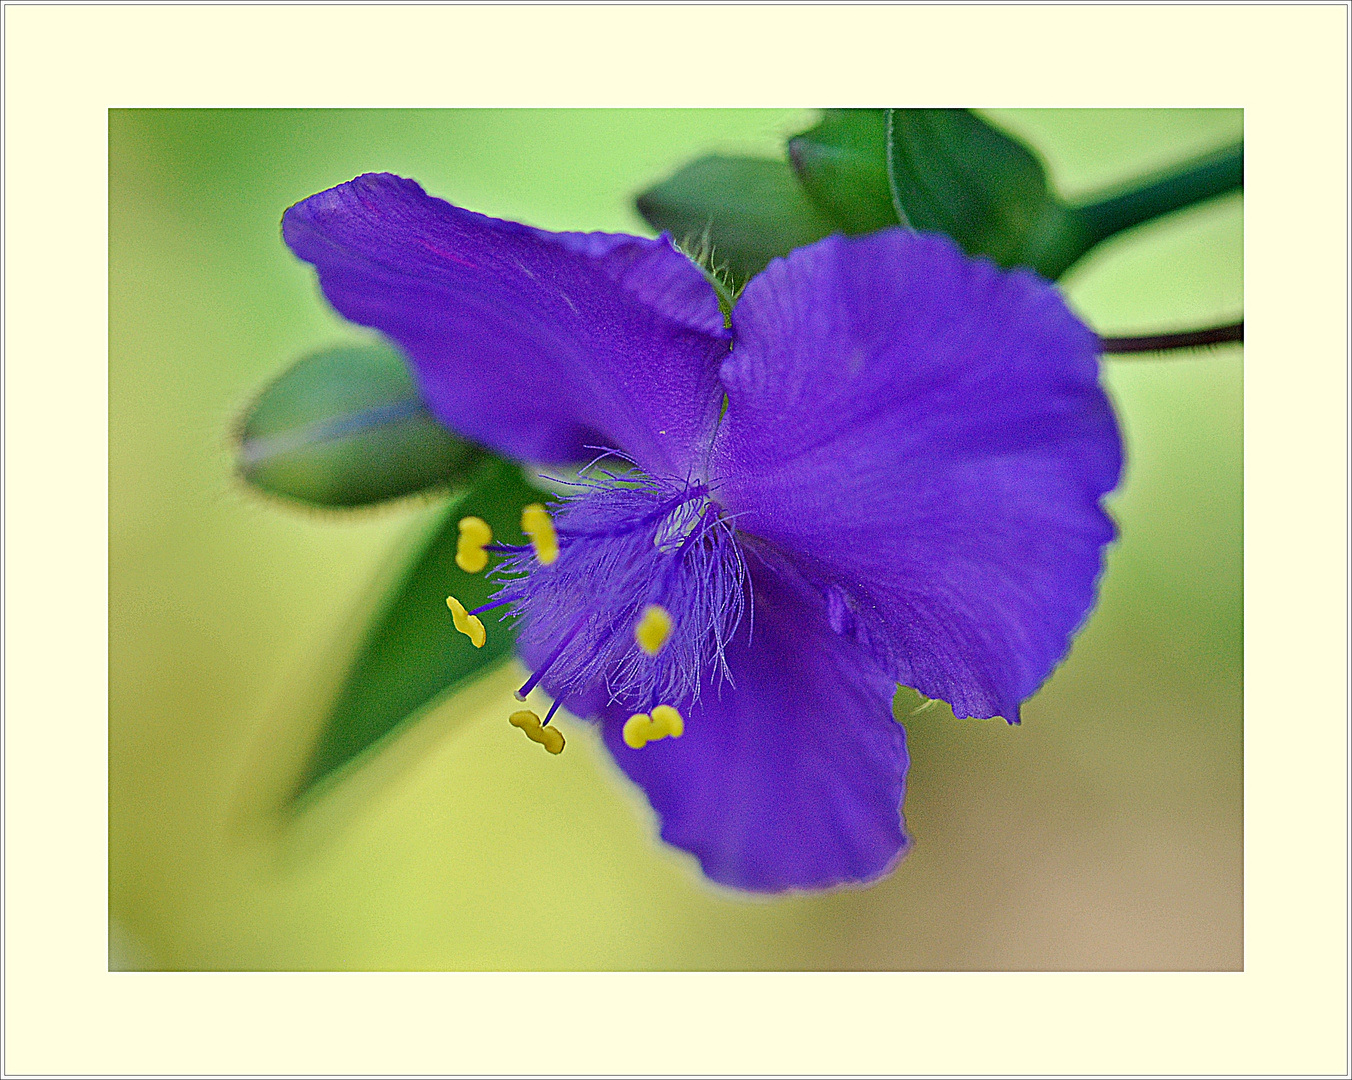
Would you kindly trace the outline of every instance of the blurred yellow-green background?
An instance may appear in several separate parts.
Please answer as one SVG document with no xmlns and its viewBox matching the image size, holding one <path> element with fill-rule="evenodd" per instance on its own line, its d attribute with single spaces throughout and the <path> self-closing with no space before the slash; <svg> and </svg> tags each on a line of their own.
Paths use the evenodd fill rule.
<svg viewBox="0 0 1352 1080">
<path fill-rule="evenodd" d="M 915 849 L 890 877 L 869 889 L 751 901 L 707 885 L 689 857 L 659 844 L 650 812 L 584 725 L 564 719 L 569 751 L 553 759 L 505 723 L 517 671 L 506 671 L 441 707 L 296 825 L 282 828 L 270 807 L 304 749 L 324 690 L 377 586 L 437 510 L 428 500 L 346 515 L 299 512 L 252 495 L 233 480 L 228 430 L 252 394 L 306 350 L 365 337 L 326 309 L 309 269 L 282 245 L 277 224 L 287 205 L 367 170 L 397 171 L 456 204 L 548 228 L 644 231 L 631 197 L 696 155 L 713 151 L 781 156 L 784 138 L 812 124 L 811 111 L 124 111 L 110 111 L 110 601 L 109 848 L 110 965 L 170 969 L 1230 969 L 1242 967 L 1242 349 L 1175 358 L 1107 360 L 1104 373 L 1127 441 L 1127 479 L 1110 503 L 1122 536 L 1111 550 L 1100 603 L 1064 665 L 1024 710 L 1024 725 L 956 720 L 941 706 L 912 717 L 906 814 Z M 1064 280 L 1072 305 L 1101 334 L 1125 333 L 1226 322 L 1242 310 L 1242 199 L 1232 196 L 1110 240 Z M 1243 132 L 1239 111 L 992 111 L 989 115 L 1040 150 L 1059 189 L 1071 197 L 1230 142 Z"/>
</svg>

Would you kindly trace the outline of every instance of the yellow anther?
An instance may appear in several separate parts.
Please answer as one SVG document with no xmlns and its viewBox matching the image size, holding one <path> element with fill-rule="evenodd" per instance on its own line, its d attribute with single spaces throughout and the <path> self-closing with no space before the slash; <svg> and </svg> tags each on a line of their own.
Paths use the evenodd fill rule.
<svg viewBox="0 0 1352 1080">
<path fill-rule="evenodd" d="M 634 713 L 625 723 L 622 733 L 623 740 L 631 749 L 641 749 L 649 743 L 668 737 L 680 738 L 684 731 L 683 716 L 671 705 L 659 705 L 653 709 L 651 716 L 646 713 Z"/>
<path fill-rule="evenodd" d="M 552 564 L 558 558 L 558 548 L 557 535 L 548 513 L 542 504 L 534 503 L 523 507 L 521 522 L 522 531 L 528 536 L 538 559 L 544 565 Z"/>
<path fill-rule="evenodd" d="M 521 710 L 510 714 L 509 721 L 512 725 L 522 729 L 531 740 L 541 744 L 549 753 L 557 755 L 563 751 L 565 743 L 562 733 L 552 726 L 543 726 L 538 715 L 531 710 Z"/>
<path fill-rule="evenodd" d="M 486 631 L 480 619 L 467 611 L 465 607 L 453 596 L 448 596 L 446 602 L 453 615 L 453 622 L 456 630 L 470 638 L 476 648 L 480 648 L 484 645 L 486 638 Z"/>
<path fill-rule="evenodd" d="M 658 604 L 649 604 L 645 608 L 639 621 L 635 626 L 634 635 L 639 646 L 648 656 L 655 656 L 667 642 L 671 634 L 673 623 L 669 612 Z"/>
<path fill-rule="evenodd" d="M 652 719 L 654 727 L 661 727 L 661 734 L 650 737 L 649 741 L 668 735 L 673 738 L 678 738 L 682 736 L 684 731 L 683 718 L 680 712 L 671 705 L 659 705 L 652 710 Z"/>
<path fill-rule="evenodd" d="M 484 569 L 488 561 L 488 554 L 483 548 L 492 541 L 492 532 L 490 527 L 482 518 L 470 516 L 461 519 L 458 525 L 459 533 L 455 561 L 460 568 L 469 573 L 476 573 Z"/>
<path fill-rule="evenodd" d="M 651 726 L 651 717 L 645 713 L 635 713 L 625 723 L 622 734 L 624 742 L 632 749 L 642 749 L 648 741 L 648 731 Z"/>
</svg>

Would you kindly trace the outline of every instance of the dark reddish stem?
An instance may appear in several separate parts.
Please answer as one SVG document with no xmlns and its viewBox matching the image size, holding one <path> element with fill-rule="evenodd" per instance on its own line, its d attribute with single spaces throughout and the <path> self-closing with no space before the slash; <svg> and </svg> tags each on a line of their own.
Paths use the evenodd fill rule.
<svg viewBox="0 0 1352 1080">
<path fill-rule="evenodd" d="M 1243 341 L 1243 320 L 1235 323 L 1192 331 L 1128 337 L 1100 337 L 1101 353 L 1117 355 L 1183 350 Z"/>
</svg>

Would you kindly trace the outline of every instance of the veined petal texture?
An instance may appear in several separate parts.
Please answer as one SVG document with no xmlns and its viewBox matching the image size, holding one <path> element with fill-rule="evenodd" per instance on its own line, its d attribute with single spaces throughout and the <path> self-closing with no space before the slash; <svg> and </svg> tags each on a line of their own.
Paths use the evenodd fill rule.
<svg viewBox="0 0 1352 1080">
<path fill-rule="evenodd" d="M 387 174 L 367 174 L 294 205 L 283 218 L 283 237 L 299 256 L 315 265 L 325 296 L 344 317 L 384 332 L 406 350 L 429 408 L 449 428 L 512 456 L 532 462 L 567 463 L 593 458 L 595 446 L 621 449 L 652 474 L 687 475 L 703 461 L 723 397 L 716 373 L 729 342 L 714 292 L 700 271 L 664 237 L 656 240 L 609 234 L 552 233 L 474 213 L 429 196 L 413 181 Z"/>
<path fill-rule="evenodd" d="M 725 653 L 729 679 L 712 678 L 685 717 L 685 734 L 633 750 L 621 738 L 628 711 L 611 707 L 603 712 L 603 736 L 615 760 L 644 790 L 661 820 L 662 839 L 695 854 L 709 879 L 737 888 L 768 893 L 871 881 L 888 872 L 908 846 L 901 815 L 907 759 L 904 730 L 891 716 L 892 681 L 860 646 L 831 631 L 822 599 L 782 557 L 752 549 L 746 553 L 756 603 L 752 624 L 738 631 Z"/>
<path fill-rule="evenodd" d="M 895 679 L 951 704 L 957 716 L 1018 718 L 1019 707 L 1049 675 L 1092 605 L 1104 547 L 1115 531 L 1099 500 L 1118 483 L 1122 448 L 1112 410 L 1098 383 L 1097 341 L 1052 286 L 1028 271 L 1007 272 L 963 254 L 946 238 L 891 229 L 860 238 L 831 237 L 774 262 L 749 284 L 734 313 L 735 349 L 721 368 L 730 406 L 717 436 L 710 474 L 717 500 L 735 516 L 739 530 L 766 540 L 794 560 L 824 596 L 834 629 L 865 645 Z"/>
</svg>

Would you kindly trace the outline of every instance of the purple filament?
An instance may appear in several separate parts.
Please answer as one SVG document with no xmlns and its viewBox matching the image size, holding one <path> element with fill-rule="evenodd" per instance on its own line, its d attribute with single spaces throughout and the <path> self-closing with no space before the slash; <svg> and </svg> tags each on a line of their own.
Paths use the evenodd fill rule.
<svg viewBox="0 0 1352 1080">
<path fill-rule="evenodd" d="M 524 701 L 529 694 L 538 684 L 552 665 L 556 663 L 571 642 L 582 628 L 588 615 L 584 612 L 576 621 L 571 629 L 564 637 L 545 661 L 531 676 L 527 681 L 515 694 L 518 700 Z"/>
<path fill-rule="evenodd" d="M 698 697 L 709 676 L 726 677 L 723 651 L 748 607 L 745 565 L 732 527 L 708 499 L 707 484 L 636 477 L 606 478 L 575 483 L 580 490 L 551 506 L 562 541 L 558 560 L 542 566 L 528 550 L 509 555 L 491 573 L 503 582 L 493 605 L 510 604 L 524 655 L 546 658 L 516 695 L 522 699 L 540 683 L 556 699 L 575 700 L 586 708 L 606 700 L 649 710 L 653 703 L 687 704 Z M 660 603 L 672 617 L 672 633 L 655 657 L 640 650 L 633 631 L 648 603 Z M 695 500 L 706 500 L 705 506 L 681 511 Z"/>
</svg>

